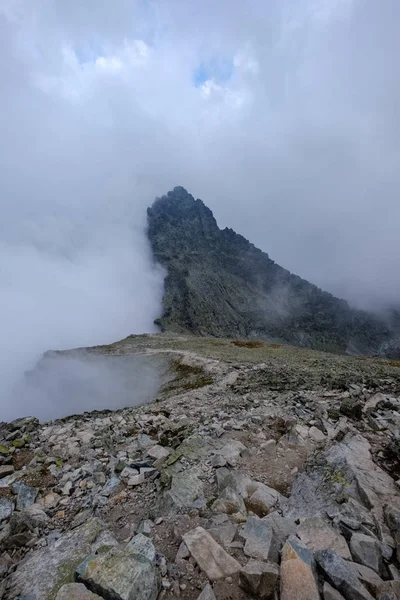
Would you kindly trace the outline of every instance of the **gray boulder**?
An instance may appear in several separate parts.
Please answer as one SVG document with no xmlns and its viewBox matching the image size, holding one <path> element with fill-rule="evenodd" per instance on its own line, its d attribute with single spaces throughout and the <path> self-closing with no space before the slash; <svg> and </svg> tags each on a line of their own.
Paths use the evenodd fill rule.
<svg viewBox="0 0 400 600">
<path fill-rule="evenodd" d="M 182 537 L 190 553 L 200 567 L 211 581 L 232 575 L 239 572 L 241 567 L 237 560 L 230 556 L 213 538 L 210 534 L 200 527 L 190 531 Z"/>
<path fill-rule="evenodd" d="M 340 556 L 345 559 L 350 560 L 351 556 L 346 540 L 320 517 L 313 517 L 305 520 L 298 526 L 297 533 L 300 538 L 311 550 L 315 551 L 325 549 L 329 549 L 334 551 Z"/>
<path fill-rule="evenodd" d="M 17 496 L 16 502 L 16 506 L 17 510 L 23 510 L 30 507 L 35 503 L 38 493 L 38 489 L 30 487 L 25 484 L 21 482 L 16 482 L 11 486 L 13 491 Z"/>
<path fill-rule="evenodd" d="M 145 600 L 156 600 L 160 589 L 160 577 L 153 560 L 148 557 L 154 555 L 149 546 L 146 553 L 141 552 L 142 544 L 130 544 L 120 547 L 113 547 L 107 551 L 92 555 L 85 559 L 77 568 L 75 574 L 76 580 L 83 583 L 92 591 L 99 594 L 106 600 L 131 600 L 136 597 Z"/>
<path fill-rule="evenodd" d="M 96 542 L 104 530 L 104 526 L 99 519 L 91 519 L 80 527 L 62 536 L 50 547 L 45 547 L 37 550 L 20 563 L 17 569 L 10 577 L 10 597 L 14 598 L 32 595 L 37 600 L 48 600 L 57 594 L 58 590 L 65 584 L 74 582 L 74 572 L 76 568 L 88 555 L 94 551 Z"/>
<path fill-rule="evenodd" d="M 360 563 L 370 568 L 379 574 L 382 572 L 383 564 L 381 549 L 381 546 L 377 539 L 361 533 L 354 533 L 351 538 L 350 543 L 350 547 L 351 553 L 355 562 Z"/>
<path fill-rule="evenodd" d="M 326 600 L 345 600 L 343 596 L 334 588 L 327 582 L 324 583 L 323 592 L 323 599 Z"/>
<path fill-rule="evenodd" d="M 12 501 L 6 498 L 0 498 L 0 522 L 4 521 L 12 515 L 14 509 L 14 505 Z"/>
<path fill-rule="evenodd" d="M 280 587 L 281 595 L 281 600 L 320 600 L 320 596 L 317 585 L 315 563 L 313 554 L 301 540 L 291 535 L 283 547 L 281 565 L 281 583 Z"/>
<path fill-rule="evenodd" d="M 96 594 L 94 594 L 90 591 L 82 584 L 76 583 L 66 584 L 62 586 L 56 596 L 55 600 L 103 600 Z"/>
<path fill-rule="evenodd" d="M 208 582 L 198 597 L 197 600 L 216 600 L 216 598 L 212 588 L 210 584 Z"/>
<path fill-rule="evenodd" d="M 315 553 L 315 558 L 319 566 L 322 570 L 326 578 L 336 589 L 340 591 L 346 600 L 373 600 L 373 597 L 362 584 L 348 563 L 341 558 L 338 554 L 330 550 L 320 550 Z"/>
<path fill-rule="evenodd" d="M 273 562 L 278 562 L 278 544 L 271 526 L 260 518 L 256 517 L 249 517 L 246 523 L 239 532 L 239 535 L 245 540 L 244 553 L 251 558 Z"/>
<path fill-rule="evenodd" d="M 246 591 L 257 598 L 264 599 L 268 599 L 274 597 L 277 583 L 279 576 L 279 569 L 278 565 L 255 560 L 250 560 L 245 567 L 241 569 L 239 577 L 239 585 Z"/>
<path fill-rule="evenodd" d="M 203 494 L 203 484 L 194 472 L 182 472 L 182 473 L 173 474 L 170 489 L 164 492 L 161 502 L 161 510 L 164 512 L 169 512 L 192 506 L 193 502 Z"/>
</svg>

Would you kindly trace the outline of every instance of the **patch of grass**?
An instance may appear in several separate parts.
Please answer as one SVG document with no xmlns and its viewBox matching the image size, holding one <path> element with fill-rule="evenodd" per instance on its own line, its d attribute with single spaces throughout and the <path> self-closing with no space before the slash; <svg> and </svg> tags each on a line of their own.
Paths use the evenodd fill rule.
<svg viewBox="0 0 400 600">
<path fill-rule="evenodd" d="M 198 389 L 204 387 L 213 383 L 213 378 L 210 376 L 203 375 L 205 376 L 199 378 L 194 381 L 183 384 L 182 388 L 185 390 L 193 390 Z"/>
<path fill-rule="evenodd" d="M 188 364 L 179 359 L 177 359 L 172 361 L 170 370 L 175 376 L 173 379 L 163 386 L 162 392 L 169 393 L 183 391 L 188 391 L 197 389 L 213 384 L 213 378 L 208 374 L 204 370 L 201 366 Z"/>
<path fill-rule="evenodd" d="M 184 363 L 180 360 L 174 360 L 172 367 L 173 369 L 179 376 L 184 377 L 194 375 L 198 375 L 203 373 L 203 369 L 199 366 L 193 365 L 189 365 Z"/>
<path fill-rule="evenodd" d="M 396 367 L 400 368 L 400 362 L 399 360 L 397 361 L 392 361 L 388 362 L 388 365 L 394 367 Z"/>
<path fill-rule="evenodd" d="M 264 346 L 264 342 L 255 340 L 243 340 L 237 339 L 232 341 L 232 344 L 238 347 L 248 348 L 251 349 L 256 348 L 260 348 Z"/>
<path fill-rule="evenodd" d="M 337 483 L 338 484 L 342 485 L 344 487 L 348 487 L 349 484 L 346 479 L 344 475 L 340 470 L 336 470 L 331 467 L 327 467 L 324 476 L 324 481 L 333 484 Z"/>
<path fill-rule="evenodd" d="M 11 442 L 12 444 L 15 448 L 23 448 L 25 445 L 25 440 L 23 439 L 16 439 Z"/>
</svg>

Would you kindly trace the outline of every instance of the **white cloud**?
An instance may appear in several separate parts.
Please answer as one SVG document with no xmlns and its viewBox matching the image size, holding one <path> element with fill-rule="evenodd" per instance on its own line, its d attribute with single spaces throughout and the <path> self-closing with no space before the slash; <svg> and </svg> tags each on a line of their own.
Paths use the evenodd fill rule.
<svg viewBox="0 0 400 600">
<path fill-rule="evenodd" d="M 123 64 L 119 58 L 113 56 L 109 57 L 105 57 L 101 56 L 96 59 L 95 64 L 97 68 L 108 71 L 119 71 L 123 68 Z"/>
<path fill-rule="evenodd" d="M 253 53 L 249 47 L 245 49 L 240 51 L 235 55 L 234 60 L 234 64 L 235 68 L 243 70 L 245 72 L 249 72 L 254 75 L 257 75 L 259 71 L 259 65 L 257 59 L 254 57 Z"/>
<path fill-rule="evenodd" d="M 2 268 L 0 325 L 14 352 L 0 355 L 1 381 L 44 349 L 111 339 L 126 332 L 151 328 L 158 307 L 162 278 L 150 270 L 151 260 L 144 233 L 145 209 L 154 197 L 180 183 L 211 206 L 221 225 L 234 227 L 288 268 L 357 303 L 376 304 L 399 300 L 400 286 L 397 276 L 400 259 L 397 226 L 400 220 L 399 84 L 393 64 L 399 50 L 398 25 L 400 6 L 397 0 L 378 3 L 374 0 L 298 0 L 195 2 L 146 3 L 128 0 L 113 2 L 48 0 L 4 2 L 0 6 L 1 97 L 0 102 L 1 159 L 0 163 Z M 193 73 L 199 64 L 209 64 L 215 57 L 233 57 L 234 69 L 228 81 L 208 80 L 200 89 L 193 86 Z M 143 298 L 155 298 L 151 305 Z"/>
</svg>

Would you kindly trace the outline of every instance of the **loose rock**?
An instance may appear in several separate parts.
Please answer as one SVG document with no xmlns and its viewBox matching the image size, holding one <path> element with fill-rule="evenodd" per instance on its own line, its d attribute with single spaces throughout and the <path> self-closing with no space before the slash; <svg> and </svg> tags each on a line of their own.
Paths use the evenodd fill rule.
<svg viewBox="0 0 400 600">
<path fill-rule="evenodd" d="M 199 596 L 198 596 L 197 600 L 216 600 L 216 598 L 212 588 L 210 584 L 206 584 L 206 585 Z"/>
<path fill-rule="evenodd" d="M 274 595 L 279 575 L 279 569 L 278 565 L 254 560 L 250 560 L 245 567 L 241 569 L 239 581 L 242 588 L 257 598 L 266 599 L 272 598 Z"/>
<path fill-rule="evenodd" d="M 327 550 L 320 550 L 315 553 L 315 557 L 318 564 L 320 566 L 329 582 L 342 593 L 346 600 L 373 600 L 373 597 L 361 583 L 349 564 L 333 551 Z"/>
<path fill-rule="evenodd" d="M 103 598 L 112 598 L 116 600 L 130 600 L 135 597 L 145 600 L 156 600 L 160 589 L 160 579 L 155 566 L 149 558 L 138 552 L 134 545 L 128 544 L 124 547 L 113 547 L 107 552 L 89 556 L 76 570 L 76 578 L 93 591 L 98 591 Z"/>
<path fill-rule="evenodd" d="M 215 580 L 232 575 L 240 571 L 241 565 L 222 548 L 213 538 L 210 534 L 201 527 L 198 527 L 183 536 L 184 541 L 189 551 L 200 567 L 206 574 L 210 580 Z"/>
<path fill-rule="evenodd" d="M 354 561 L 362 564 L 372 569 L 378 573 L 382 573 L 383 564 L 380 544 L 375 538 L 359 533 L 354 533 L 351 538 L 350 543 L 350 548 Z"/>
<path fill-rule="evenodd" d="M 281 574 L 281 600 L 319 600 L 320 597 L 316 581 L 316 575 L 314 558 L 312 553 L 302 541 L 292 535 L 285 544 L 282 551 Z"/>
<path fill-rule="evenodd" d="M 278 562 L 278 545 L 274 535 L 272 527 L 267 523 L 257 517 L 249 517 L 246 523 L 240 531 L 240 536 L 245 539 L 244 553 L 249 557 L 272 562 Z"/>
<path fill-rule="evenodd" d="M 338 555 L 347 560 L 351 560 L 351 555 L 346 541 L 343 536 L 338 533 L 324 521 L 319 517 L 313 517 L 303 521 L 297 528 L 297 533 L 301 540 L 313 551 L 328 549 L 335 551 Z"/>
<path fill-rule="evenodd" d="M 58 592 L 55 600 L 102 600 L 98 595 L 93 593 L 86 588 L 83 584 L 75 583 L 70 583 L 62 586 Z"/>
</svg>

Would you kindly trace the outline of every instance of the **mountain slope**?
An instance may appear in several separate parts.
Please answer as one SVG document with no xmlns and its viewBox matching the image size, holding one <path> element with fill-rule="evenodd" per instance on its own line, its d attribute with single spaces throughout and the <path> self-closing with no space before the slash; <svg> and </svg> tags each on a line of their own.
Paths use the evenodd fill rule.
<svg viewBox="0 0 400 600">
<path fill-rule="evenodd" d="M 148 234 L 155 258 L 167 271 L 162 315 L 158 322 L 163 330 L 182 331 L 219 337 L 241 337 L 285 341 L 304 346 L 326 350 L 365 354 L 378 353 L 390 340 L 390 331 L 382 321 L 370 314 L 350 308 L 346 302 L 331 295 L 279 266 L 266 254 L 231 229 L 220 230 L 210 209 L 200 200 L 195 200 L 183 187 L 177 187 L 165 196 L 157 199 L 148 211 Z"/>
</svg>

